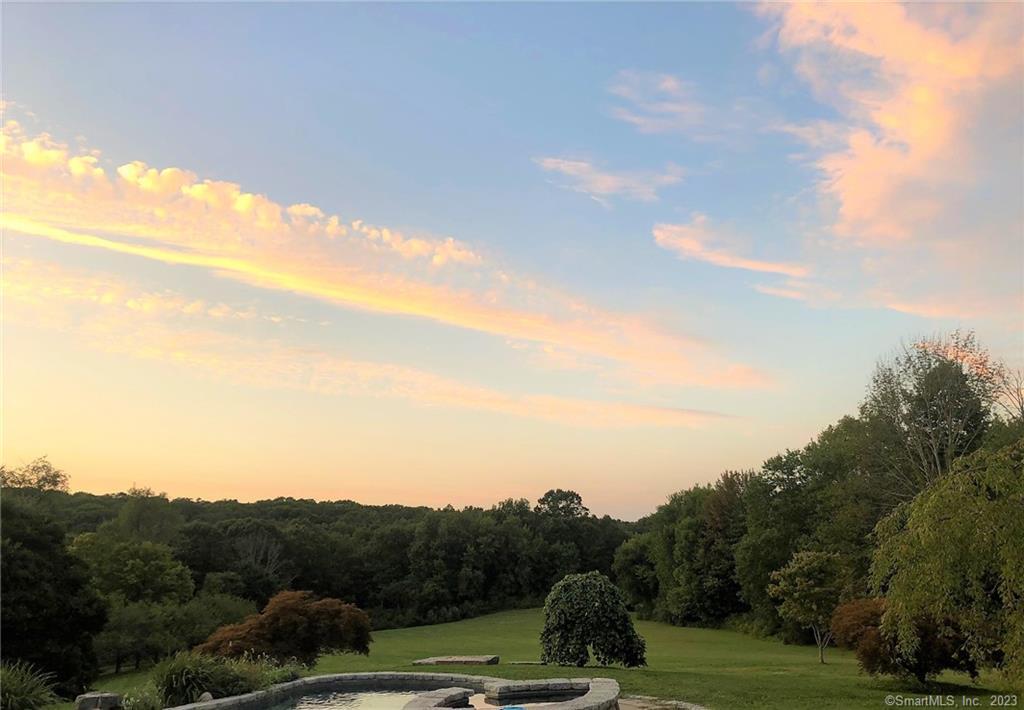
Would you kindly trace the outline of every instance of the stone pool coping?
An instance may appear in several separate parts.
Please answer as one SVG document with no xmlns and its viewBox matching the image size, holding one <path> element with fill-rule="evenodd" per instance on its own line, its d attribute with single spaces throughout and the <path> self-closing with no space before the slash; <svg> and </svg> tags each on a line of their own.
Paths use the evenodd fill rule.
<svg viewBox="0 0 1024 710">
<path fill-rule="evenodd" d="M 429 710 L 433 708 L 468 707 L 470 695 L 480 693 L 500 701 L 526 702 L 529 698 L 552 692 L 583 693 L 578 696 L 563 701 L 546 704 L 545 710 L 617 710 L 620 690 L 616 680 L 605 678 L 584 678 L 512 681 L 494 677 L 478 675 L 440 673 L 376 672 L 311 676 L 276 685 L 264 690 L 246 694 L 177 706 L 174 710 L 270 710 L 276 706 L 309 694 L 337 691 L 427 691 L 407 703 L 404 710 Z"/>
</svg>

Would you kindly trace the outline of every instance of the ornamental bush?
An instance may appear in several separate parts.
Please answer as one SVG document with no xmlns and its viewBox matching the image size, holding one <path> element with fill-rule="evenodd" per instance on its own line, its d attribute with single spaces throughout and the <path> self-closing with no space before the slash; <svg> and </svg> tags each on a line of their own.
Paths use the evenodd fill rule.
<svg viewBox="0 0 1024 710">
<path fill-rule="evenodd" d="M 0 667 L 0 710 L 37 710 L 56 702 L 58 698 L 54 691 L 53 674 L 40 671 L 28 663 L 21 661 L 12 662 L 4 661 Z"/>
<path fill-rule="evenodd" d="M 546 600 L 544 610 L 545 624 L 541 635 L 542 661 L 549 664 L 585 666 L 592 652 L 599 665 L 619 663 L 629 668 L 646 665 L 645 642 L 635 629 L 627 610 L 624 595 L 606 576 L 597 572 L 568 575 L 554 585 Z"/>
<path fill-rule="evenodd" d="M 965 651 L 965 639 L 952 622 L 941 624 L 927 617 L 918 617 L 915 624 L 916 644 L 912 653 L 900 650 L 893 634 L 884 632 L 882 621 L 886 608 L 886 601 L 883 597 L 851 600 L 839 606 L 832 617 L 831 628 L 838 645 L 854 650 L 861 668 L 871 675 L 890 675 L 915 678 L 923 684 L 946 669 L 968 673 L 973 679 L 979 673 L 975 663 Z"/>
<path fill-rule="evenodd" d="M 313 665 L 321 653 L 330 652 L 339 653 L 350 652 L 368 655 L 371 638 L 369 617 L 358 607 L 333 598 L 319 599 L 309 591 L 283 591 L 272 597 L 261 613 L 251 615 L 241 622 L 219 628 L 202 644 L 195 648 L 201 653 L 236 658 L 248 654 L 264 655 L 283 663 L 293 661 L 309 666 Z"/>
<path fill-rule="evenodd" d="M 218 698 L 248 693 L 299 677 L 300 667 L 294 664 L 280 664 L 268 657 L 247 655 L 239 658 L 227 658 L 194 653 L 181 652 L 156 667 L 151 675 L 154 692 L 146 691 L 133 698 L 128 705 L 148 710 L 155 696 L 162 703 L 158 707 L 174 707 L 195 702 L 205 691 Z"/>
</svg>

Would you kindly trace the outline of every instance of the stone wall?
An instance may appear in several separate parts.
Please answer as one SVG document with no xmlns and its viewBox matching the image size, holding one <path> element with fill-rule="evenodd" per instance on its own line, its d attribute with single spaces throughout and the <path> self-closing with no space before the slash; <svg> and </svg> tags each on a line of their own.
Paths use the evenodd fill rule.
<svg viewBox="0 0 1024 710">
<path fill-rule="evenodd" d="M 406 710 L 428 710 L 432 708 L 467 707 L 470 695 L 481 693 L 492 703 L 524 702 L 553 694 L 566 696 L 564 700 L 547 705 L 545 710 L 618 710 L 619 686 L 615 680 L 601 678 L 589 679 L 583 678 L 519 681 L 510 681 L 493 677 L 463 674 L 378 672 L 313 676 L 273 686 L 269 689 L 243 695 L 217 699 L 179 706 L 173 710 L 266 710 L 306 695 L 326 692 L 365 691 L 428 691 L 406 704 Z"/>
</svg>

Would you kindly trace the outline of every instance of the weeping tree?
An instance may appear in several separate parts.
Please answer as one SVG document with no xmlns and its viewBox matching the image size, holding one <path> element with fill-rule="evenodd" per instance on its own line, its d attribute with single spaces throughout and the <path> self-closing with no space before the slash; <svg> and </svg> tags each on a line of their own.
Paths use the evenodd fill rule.
<svg viewBox="0 0 1024 710">
<path fill-rule="evenodd" d="M 624 595 L 606 576 L 596 572 L 568 575 L 554 585 L 546 600 L 544 610 L 545 621 L 541 636 L 542 662 L 551 664 L 585 666 L 592 652 L 598 663 L 604 665 L 619 663 L 627 667 L 646 666 L 645 641 L 636 631 L 627 610 Z"/>
<path fill-rule="evenodd" d="M 995 452 L 984 449 L 958 461 L 951 472 L 877 524 L 875 534 L 878 544 L 874 554 L 872 574 L 876 592 L 885 594 L 888 601 L 881 628 L 895 638 L 900 652 L 909 656 L 918 653 L 920 642 L 914 626 L 920 616 L 952 620 L 965 638 L 963 646 L 977 666 L 997 665 L 1016 688 L 1024 688 L 1024 493 L 1024 438 Z"/>
</svg>

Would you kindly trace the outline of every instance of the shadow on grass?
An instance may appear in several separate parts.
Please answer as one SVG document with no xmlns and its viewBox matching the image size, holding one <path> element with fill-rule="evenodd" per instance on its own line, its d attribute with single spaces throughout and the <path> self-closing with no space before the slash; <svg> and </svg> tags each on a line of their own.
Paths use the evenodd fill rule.
<svg viewBox="0 0 1024 710">
<path fill-rule="evenodd" d="M 1002 693 L 999 688 L 992 688 L 981 685 L 981 680 L 972 682 L 965 676 L 964 683 L 959 683 L 935 680 L 923 684 L 913 680 L 894 678 L 876 680 L 874 685 L 880 690 L 897 693 L 920 695 L 982 696 Z"/>
</svg>

